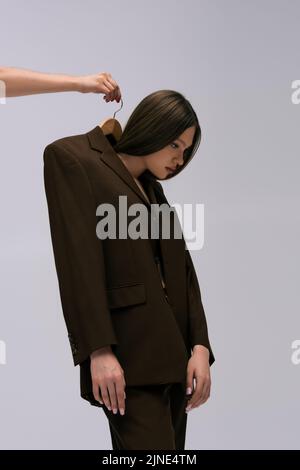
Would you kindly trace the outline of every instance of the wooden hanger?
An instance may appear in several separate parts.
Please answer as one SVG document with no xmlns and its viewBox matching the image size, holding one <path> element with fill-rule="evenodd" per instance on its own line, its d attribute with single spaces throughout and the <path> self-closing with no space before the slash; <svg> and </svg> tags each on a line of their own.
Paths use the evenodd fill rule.
<svg viewBox="0 0 300 470">
<path fill-rule="evenodd" d="M 112 118 L 108 118 L 103 121 L 99 124 L 104 134 L 112 145 L 116 144 L 121 137 L 123 131 L 121 125 L 117 119 L 115 118 L 115 114 L 121 110 L 123 106 L 123 101 L 121 97 L 121 108 L 115 112 Z"/>
<path fill-rule="evenodd" d="M 121 136 L 123 131 L 119 122 L 115 117 L 115 114 L 122 109 L 123 105 L 123 101 L 121 97 L 121 108 L 115 112 L 113 118 L 108 118 L 101 122 L 99 125 L 112 146 L 117 143 Z M 141 191 L 150 205 L 150 201 L 140 181 L 132 175 L 131 175 L 134 180 Z M 122 164 L 126 167 L 123 161 Z"/>
</svg>

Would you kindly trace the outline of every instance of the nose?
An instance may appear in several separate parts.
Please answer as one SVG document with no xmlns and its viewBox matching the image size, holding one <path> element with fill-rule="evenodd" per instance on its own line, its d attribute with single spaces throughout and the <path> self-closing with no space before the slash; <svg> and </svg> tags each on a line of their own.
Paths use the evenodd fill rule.
<svg viewBox="0 0 300 470">
<path fill-rule="evenodd" d="M 176 170 L 183 165 L 184 161 L 183 154 L 182 157 L 180 160 L 181 161 L 176 161 Z"/>
</svg>

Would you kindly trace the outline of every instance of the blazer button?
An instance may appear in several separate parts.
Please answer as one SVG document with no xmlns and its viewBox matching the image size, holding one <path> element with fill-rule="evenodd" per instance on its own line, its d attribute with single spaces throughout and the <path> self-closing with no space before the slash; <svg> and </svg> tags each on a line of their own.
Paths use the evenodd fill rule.
<svg viewBox="0 0 300 470">
<path fill-rule="evenodd" d="M 71 333 L 68 333 L 68 336 L 72 352 L 73 355 L 75 355 L 78 351 L 77 343 L 75 341 Z"/>
</svg>

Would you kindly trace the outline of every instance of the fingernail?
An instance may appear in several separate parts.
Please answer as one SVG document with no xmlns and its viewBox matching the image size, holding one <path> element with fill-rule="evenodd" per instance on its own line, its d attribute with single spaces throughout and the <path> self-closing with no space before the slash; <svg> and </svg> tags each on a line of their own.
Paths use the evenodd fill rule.
<svg viewBox="0 0 300 470">
<path fill-rule="evenodd" d="M 192 407 L 193 406 L 189 405 L 187 406 L 185 411 L 188 412 L 189 412 Z"/>
<path fill-rule="evenodd" d="M 111 408 L 108 404 L 107 408 L 111 411 Z"/>
<path fill-rule="evenodd" d="M 124 409 L 120 408 L 120 414 L 123 415 L 124 415 Z"/>
<path fill-rule="evenodd" d="M 117 413 L 117 409 L 113 409 L 113 413 L 116 414 Z"/>
<path fill-rule="evenodd" d="M 191 394 L 192 391 L 190 387 L 189 386 L 186 390 L 186 394 L 188 395 Z"/>
</svg>

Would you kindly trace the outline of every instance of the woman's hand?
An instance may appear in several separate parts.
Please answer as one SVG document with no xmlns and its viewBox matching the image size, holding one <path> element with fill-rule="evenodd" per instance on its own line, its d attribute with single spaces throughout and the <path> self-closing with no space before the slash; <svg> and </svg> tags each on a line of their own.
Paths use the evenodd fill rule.
<svg viewBox="0 0 300 470">
<path fill-rule="evenodd" d="M 188 363 L 187 370 L 187 395 L 192 394 L 188 402 L 186 409 L 187 412 L 194 408 L 195 408 L 206 402 L 210 395 L 211 381 L 210 375 L 209 356 L 209 350 L 205 347 L 201 345 L 195 345 L 193 349 L 193 353 Z M 194 379 L 196 381 L 196 385 L 194 389 L 193 383 Z"/>
<path fill-rule="evenodd" d="M 87 93 L 104 93 L 106 102 L 115 100 L 119 102 L 121 98 L 121 93 L 118 85 L 109 73 L 105 72 L 91 75 L 81 76 L 51 73 L 46 73 L 38 72 L 27 69 L 12 67 L 0 67 L 0 85 L 3 84 L 4 90 L 4 97 L 12 97 L 36 94 L 72 91 Z"/>
<path fill-rule="evenodd" d="M 90 355 L 91 361 L 90 369 L 91 373 L 94 398 L 102 404 L 104 403 L 109 410 L 113 410 L 114 415 L 119 410 L 122 416 L 125 412 L 125 400 L 126 396 L 125 391 L 125 385 L 124 372 L 120 364 L 115 355 L 112 351 L 110 346 L 108 346 L 97 350 Z M 99 392 L 99 387 L 101 391 L 101 399 Z"/>
<path fill-rule="evenodd" d="M 103 93 L 106 95 L 102 98 L 107 101 L 106 102 L 115 100 L 119 102 L 121 98 L 121 94 L 120 89 L 116 81 L 112 78 L 111 74 L 103 72 L 103 73 L 79 77 L 79 89 L 82 93 L 86 93 L 90 92 L 95 93 Z"/>
</svg>

